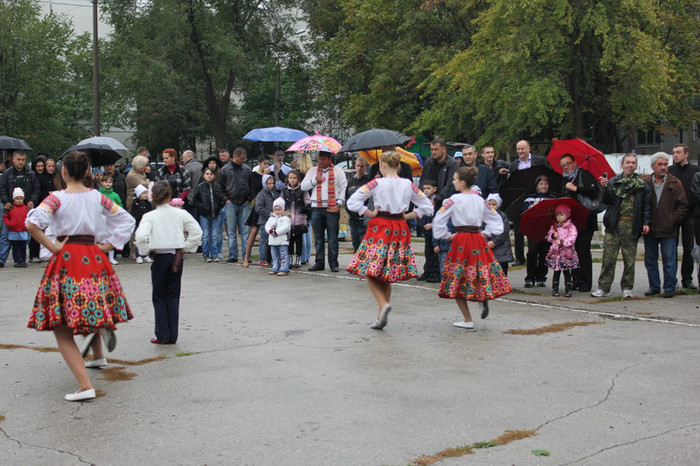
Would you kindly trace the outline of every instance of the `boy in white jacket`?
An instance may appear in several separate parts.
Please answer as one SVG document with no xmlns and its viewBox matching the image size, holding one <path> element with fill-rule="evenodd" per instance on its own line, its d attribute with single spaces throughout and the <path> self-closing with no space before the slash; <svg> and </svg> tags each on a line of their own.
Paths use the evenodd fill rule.
<svg viewBox="0 0 700 466">
<path fill-rule="evenodd" d="M 288 234 L 291 229 L 290 213 L 284 211 L 285 201 L 280 197 L 273 202 L 273 210 L 268 220 L 265 225 L 265 231 L 269 233 L 268 245 L 270 246 L 272 258 L 272 268 L 269 274 L 272 275 L 285 276 L 289 274 L 289 262 L 288 249 L 289 241 Z"/>
</svg>

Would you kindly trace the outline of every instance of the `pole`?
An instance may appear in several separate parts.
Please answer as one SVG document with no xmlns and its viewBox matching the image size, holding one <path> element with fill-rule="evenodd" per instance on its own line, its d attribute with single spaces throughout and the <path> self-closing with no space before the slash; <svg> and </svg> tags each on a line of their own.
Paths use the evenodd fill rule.
<svg viewBox="0 0 700 466">
<path fill-rule="evenodd" d="M 99 86 L 98 37 L 98 0 L 93 0 L 93 80 L 93 130 L 94 136 L 100 136 L 100 101 Z"/>
</svg>

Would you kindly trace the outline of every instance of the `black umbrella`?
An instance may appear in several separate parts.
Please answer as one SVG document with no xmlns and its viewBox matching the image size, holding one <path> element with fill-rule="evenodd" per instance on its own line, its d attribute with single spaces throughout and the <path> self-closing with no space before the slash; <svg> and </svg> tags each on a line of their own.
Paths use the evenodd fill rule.
<svg viewBox="0 0 700 466">
<path fill-rule="evenodd" d="M 0 150 L 6 150 L 10 151 L 17 150 L 33 151 L 33 148 L 25 141 L 21 139 L 11 137 L 3 135 L 4 136 L 0 136 Z"/>
<path fill-rule="evenodd" d="M 508 214 L 508 208 L 517 203 L 519 198 L 522 204 L 523 196 L 535 191 L 535 181 L 540 176 L 548 176 L 549 186 L 549 192 L 559 195 L 564 184 L 562 176 L 550 168 L 545 166 L 536 166 L 526 169 L 512 172 L 501 188 L 500 194 L 503 201 L 502 208 Z"/>
<path fill-rule="evenodd" d="M 118 160 L 122 158 L 122 154 L 121 154 L 105 144 L 87 143 L 79 143 L 71 147 L 59 157 L 61 158 L 70 151 L 81 151 L 87 153 L 90 158 L 92 167 L 96 167 L 106 165 L 115 164 Z"/>
<path fill-rule="evenodd" d="M 384 129 L 372 129 L 356 134 L 347 140 L 339 152 L 347 152 L 372 149 L 384 146 L 393 146 L 406 144 L 412 140 L 412 138 L 396 131 Z"/>
</svg>

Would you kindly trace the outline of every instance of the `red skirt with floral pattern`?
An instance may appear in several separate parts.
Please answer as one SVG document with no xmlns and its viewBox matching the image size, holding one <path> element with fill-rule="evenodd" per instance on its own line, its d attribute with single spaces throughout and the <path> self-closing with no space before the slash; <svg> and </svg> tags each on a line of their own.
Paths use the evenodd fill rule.
<svg viewBox="0 0 700 466">
<path fill-rule="evenodd" d="M 404 219 L 392 219 L 376 217 L 369 221 L 367 231 L 362 242 L 347 269 L 350 273 L 363 277 L 370 277 L 385 282 L 392 283 L 418 277 L 418 271 L 411 243 L 411 232 Z"/>
<path fill-rule="evenodd" d="M 74 334 L 87 334 L 97 332 L 100 328 L 115 329 L 116 322 L 124 322 L 133 318 L 118 278 L 105 253 L 95 245 L 67 243 L 58 254 L 52 256 L 47 266 L 36 295 L 28 327 L 38 330 L 52 330 L 55 326 L 66 325 L 74 330 Z"/>
<path fill-rule="evenodd" d="M 464 298 L 469 301 L 477 301 L 481 302 L 494 299 L 511 292 L 511 286 L 499 263 L 494 260 L 493 254 L 480 233 L 472 232 L 459 232 L 453 240 L 445 261 L 444 270 L 438 295 L 442 298 Z"/>
</svg>

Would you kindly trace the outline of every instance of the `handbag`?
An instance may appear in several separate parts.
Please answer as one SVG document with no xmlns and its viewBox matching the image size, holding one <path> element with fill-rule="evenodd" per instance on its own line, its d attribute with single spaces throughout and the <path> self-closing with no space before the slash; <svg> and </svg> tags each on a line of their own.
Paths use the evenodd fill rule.
<svg viewBox="0 0 700 466">
<path fill-rule="evenodd" d="M 178 273 L 182 266 L 182 264 L 184 257 L 184 252 L 185 254 L 184 248 L 181 248 L 176 250 L 171 268 L 171 272 L 174 273 Z"/>
<path fill-rule="evenodd" d="M 607 206 L 602 202 L 602 198 L 603 190 L 600 188 L 597 197 L 593 198 L 577 194 L 577 199 L 580 204 L 584 206 L 588 210 L 590 214 L 597 214 L 602 212 L 606 210 Z M 582 177 L 579 175 L 577 178 L 577 187 L 583 187 L 580 182 Z"/>
</svg>

